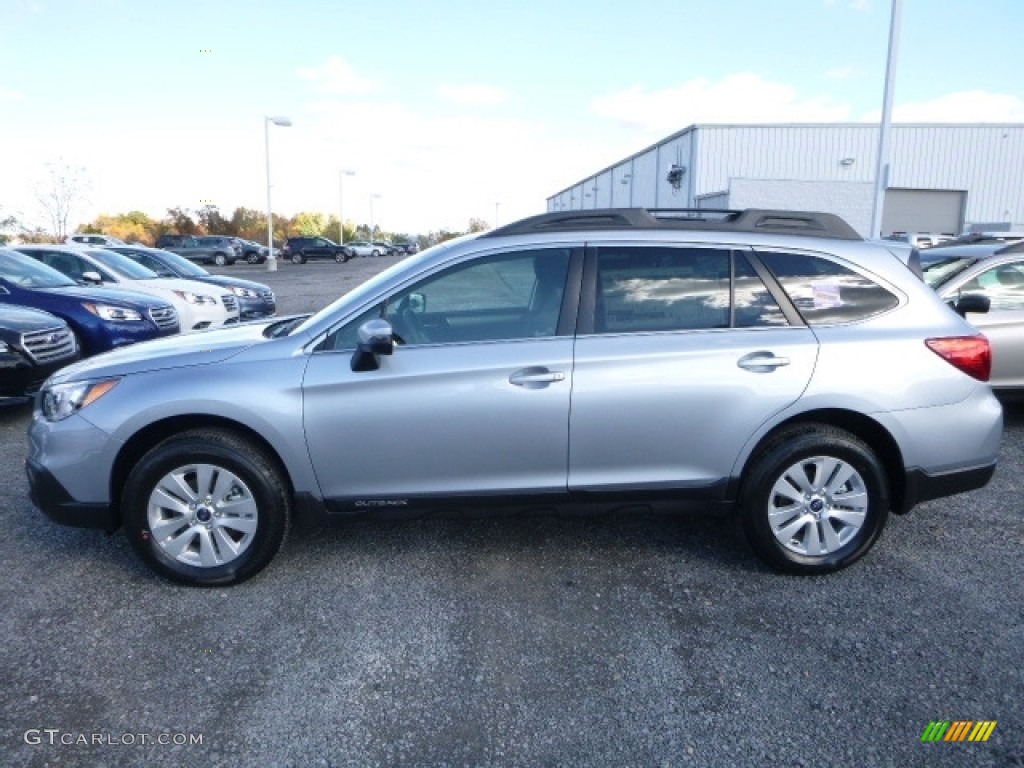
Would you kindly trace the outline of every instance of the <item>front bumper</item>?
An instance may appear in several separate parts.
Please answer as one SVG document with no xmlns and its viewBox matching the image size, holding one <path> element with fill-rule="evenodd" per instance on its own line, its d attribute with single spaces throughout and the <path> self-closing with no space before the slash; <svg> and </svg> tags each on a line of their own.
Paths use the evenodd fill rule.
<svg viewBox="0 0 1024 768">
<path fill-rule="evenodd" d="M 121 526 L 116 514 L 109 504 L 80 502 L 73 499 L 61 483 L 45 468 L 28 458 L 26 465 L 30 491 L 30 497 L 33 504 L 52 520 L 63 525 L 87 528 L 101 528 L 111 532 Z"/>
</svg>

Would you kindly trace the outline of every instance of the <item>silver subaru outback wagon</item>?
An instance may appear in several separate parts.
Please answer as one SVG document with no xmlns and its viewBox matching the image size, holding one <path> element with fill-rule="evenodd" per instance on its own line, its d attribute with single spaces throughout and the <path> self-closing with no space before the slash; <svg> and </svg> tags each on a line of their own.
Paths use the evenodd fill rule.
<svg viewBox="0 0 1024 768">
<path fill-rule="evenodd" d="M 69 366 L 51 378 L 36 398 L 27 465 L 33 503 L 59 523 L 124 530 L 141 558 L 164 577 L 199 586 L 240 582 L 265 568 L 280 547 L 290 524 L 388 511 L 420 514 L 455 507 L 557 508 L 578 503 L 602 510 L 640 503 L 734 508 L 755 554 L 777 570 L 814 574 L 837 570 L 861 558 L 879 538 L 890 512 L 905 513 L 919 502 L 983 487 L 994 473 L 1002 428 L 1002 411 L 989 386 L 990 344 L 883 246 L 864 242 L 844 221 L 827 214 L 755 210 L 724 212 L 613 209 L 545 214 L 434 247 L 395 265 L 310 317 L 259 323 L 133 346 Z"/>
</svg>

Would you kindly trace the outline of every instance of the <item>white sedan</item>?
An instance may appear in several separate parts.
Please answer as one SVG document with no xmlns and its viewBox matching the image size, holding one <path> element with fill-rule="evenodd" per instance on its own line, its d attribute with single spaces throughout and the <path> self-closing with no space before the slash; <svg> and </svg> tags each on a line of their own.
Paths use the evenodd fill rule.
<svg viewBox="0 0 1024 768">
<path fill-rule="evenodd" d="M 15 249 L 46 264 L 78 282 L 112 286 L 157 296 L 171 303 L 178 312 L 182 332 L 196 331 L 239 322 L 239 305 L 234 295 L 213 285 L 180 278 L 161 278 L 151 270 L 120 254 L 100 248 L 62 245 L 20 245 Z"/>
</svg>

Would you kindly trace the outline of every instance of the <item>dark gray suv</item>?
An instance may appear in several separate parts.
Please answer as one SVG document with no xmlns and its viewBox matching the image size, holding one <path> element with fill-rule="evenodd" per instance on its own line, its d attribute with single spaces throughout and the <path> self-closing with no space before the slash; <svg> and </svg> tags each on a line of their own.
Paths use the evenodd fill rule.
<svg viewBox="0 0 1024 768">
<path fill-rule="evenodd" d="M 428 515 L 437 510 L 548 509 L 579 505 L 599 510 L 652 505 L 720 507 L 736 509 L 752 549 L 771 567 L 807 575 L 831 572 L 857 561 L 878 541 L 890 512 L 906 513 L 919 502 L 985 486 L 996 467 L 1003 413 L 988 384 L 990 345 L 884 246 L 865 241 L 834 215 L 777 211 L 707 212 L 612 209 L 547 214 L 440 245 L 403 260 L 309 318 L 260 323 L 151 343 L 67 367 L 50 379 L 36 401 L 27 465 L 33 501 L 63 524 L 126 529 L 132 546 L 157 573 L 193 585 L 231 584 L 250 577 L 271 562 L 293 521 L 347 520 L 374 511 Z"/>
</svg>

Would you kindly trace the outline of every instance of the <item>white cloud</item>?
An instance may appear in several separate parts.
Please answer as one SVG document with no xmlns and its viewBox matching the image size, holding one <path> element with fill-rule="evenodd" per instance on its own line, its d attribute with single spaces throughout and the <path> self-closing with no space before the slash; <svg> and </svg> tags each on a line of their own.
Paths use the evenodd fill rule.
<svg viewBox="0 0 1024 768">
<path fill-rule="evenodd" d="M 0 86 L 0 102 L 9 102 L 22 101 L 24 98 L 24 94 L 20 91 Z"/>
<path fill-rule="evenodd" d="M 854 66 L 844 66 L 828 69 L 823 73 L 823 77 L 827 80 L 846 80 L 854 77 L 860 75 L 860 70 Z"/>
<path fill-rule="evenodd" d="M 847 105 L 830 103 L 825 97 L 801 98 L 793 87 L 782 83 L 773 82 L 751 73 L 739 73 L 715 82 L 702 78 L 687 81 L 676 87 L 653 91 L 640 86 L 609 94 L 594 100 L 591 106 L 596 113 L 626 126 L 651 133 L 664 134 L 698 123 L 822 122 L 835 122 L 850 119 L 850 109 Z"/>
<path fill-rule="evenodd" d="M 952 93 L 927 101 L 896 104 L 893 109 L 893 122 L 940 123 L 989 123 L 1020 122 L 1024 121 L 1024 100 L 1014 95 L 978 90 Z M 866 121 L 875 122 L 880 120 L 881 110 L 875 110 L 861 118 Z"/>
<path fill-rule="evenodd" d="M 497 87 L 481 84 L 465 84 L 461 85 L 443 84 L 438 87 L 436 92 L 440 98 L 453 103 L 471 106 L 488 106 L 504 103 L 509 96 L 505 90 Z"/>
<path fill-rule="evenodd" d="M 339 56 L 331 56 L 323 63 L 314 67 L 298 69 L 297 73 L 301 78 L 310 81 L 314 89 L 320 92 L 338 95 L 360 95 L 376 90 L 378 83 L 370 78 L 365 78 L 359 75 L 346 60 Z"/>
</svg>

